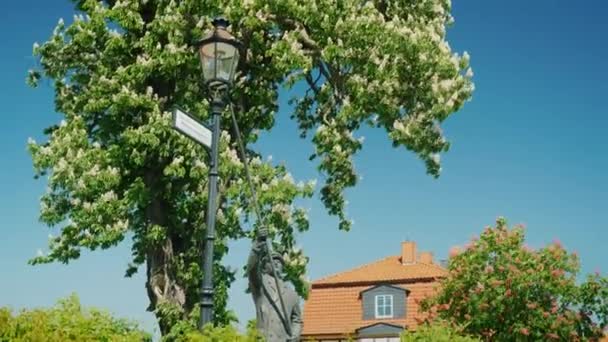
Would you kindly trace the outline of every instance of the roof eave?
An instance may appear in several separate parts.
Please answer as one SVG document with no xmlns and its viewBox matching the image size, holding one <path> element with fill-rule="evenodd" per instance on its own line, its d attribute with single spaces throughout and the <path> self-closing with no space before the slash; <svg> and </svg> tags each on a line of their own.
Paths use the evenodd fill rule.
<svg viewBox="0 0 608 342">
<path fill-rule="evenodd" d="M 388 284 L 408 284 L 422 282 L 433 282 L 446 277 L 447 276 L 433 276 L 429 277 L 409 278 L 401 279 L 379 280 L 370 281 L 368 280 L 357 281 L 335 282 L 312 283 L 311 288 L 328 288 L 341 287 L 364 286 L 371 286 L 376 285 L 381 283 Z"/>
</svg>

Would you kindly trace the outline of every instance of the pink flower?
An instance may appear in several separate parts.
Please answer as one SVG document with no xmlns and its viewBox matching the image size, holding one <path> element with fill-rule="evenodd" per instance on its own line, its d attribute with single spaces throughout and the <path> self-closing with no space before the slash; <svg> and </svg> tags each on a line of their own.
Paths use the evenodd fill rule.
<svg viewBox="0 0 608 342">
<path fill-rule="evenodd" d="M 449 251 L 449 256 L 450 258 L 455 257 L 461 252 L 460 247 L 456 246 L 453 246 Z"/>
<path fill-rule="evenodd" d="M 554 239 L 553 244 L 556 246 L 554 247 L 561 248 L 562 246 L 562 245 L 559 239 Z"/>
<path fill-rule="evenodd" d="M 528 308 L 529 309 L 534 309 L 538 306 L 537 305 L 536 303 L 529 303 L 526 305 Z"/>
<path fill-rule="evenodd" d="M 521 328 L 520 331 L 521 334 L 527 336 L 529 335 L 529 330 L 526 328 Z"/>
<path fill-rule="evenodd" d="M 489 265 L 487 267 L 486 265 L 485 272 L 488 273 L 492 273 L 494 270 L 493 266 Z"/>
</svg>

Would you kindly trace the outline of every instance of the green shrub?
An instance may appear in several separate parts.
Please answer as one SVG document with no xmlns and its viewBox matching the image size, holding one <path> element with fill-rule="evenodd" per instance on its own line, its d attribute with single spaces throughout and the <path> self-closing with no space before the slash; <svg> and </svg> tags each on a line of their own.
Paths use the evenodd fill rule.
<svg viewBox="0 0 608 342">
<path fill-rule="evenodd" d="M 109 313 L 95 309 L 83 309 L 76 294 L 69 297 L 61 300 L 54 307 L 47 309 L 22 310 L 16 316 L 8 308 L 0 308 L 0 342 L 45 342 L 88 341 L 114 342 L 151 341 L 151 336 L 137 328 L 136 324 L 126 320 L 113 318 Z"/>
<path fill-rule="evenodd" d="M 202 332 L 198 331 L 195 318 L 189 320 L 181 321 L 172 327 L 171 331 L 162 338 L 162 342 L 222 342 L 226 341 L 235 342 L 261 342 L 265 341 L 255 327 L 256 325 L 254 320 L 248 322 L 245 334 L 241 334 L 234 326 L 224 326 L 214 327 L 210 325 L 205 326 Z"/>
<path fill-rule="evenodd" d="M 202 333 L 198 332 L 192 332 L 188 334 L 184 342 L 222 342 L 226 341 L 237 342 L 260 342 L 264 339 L 254 330 L 250 330 L 244 335 L 240 333 L 232 326 L 220 327 L 211 327 L 209 326 L 204 329 Z"/>
<path fill-rule="evenodd" d="M 481 340 L 466 336 L 457 329 L 444 322 L 438 321 L 431 324 L 426 324 L 419 326 L 415 332 L 403 332 L 401 336 L 401 342 L 473 342 L 477 342 Z"/>
</svg>

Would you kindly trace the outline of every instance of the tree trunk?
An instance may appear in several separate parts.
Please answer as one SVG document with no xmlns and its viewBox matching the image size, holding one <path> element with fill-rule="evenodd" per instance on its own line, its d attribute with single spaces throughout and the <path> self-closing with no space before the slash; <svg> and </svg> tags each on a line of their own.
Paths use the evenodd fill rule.
<svg viewBox="0 0 608 342">
<path fill-rule="evenodd" d="M 148 310 L 154 312 L 157 318 L 161 334 L 164 335 L 169 332 L 176 321 L 185 317 L 186 291 L 177 281 L 175 268 L 172 266 L 174 261 L 174 246 L 171 238 L 169 235 L 165 240 L 160 243 L 150 245 L 146 256 L 147 274 L 146 288 L 150 303 Z M 154 197 L 151 201 L 146 211 L 146 215 L 149 223 L 149 227 L 156 225 L 163 227 L 167 227 L 168 221 L 168 212 L 166 202 L 159 198 L 158 194 L 153 192 Z M 148 171 L 145 178 L 147 185 L 150 189 L 154 189 L 157 178 L 153 171 Z M 163 307 L 172 309 L 170 310 L 161 310 Z"/>
<path fill-rule="evenodd" d="M 173 247 L 170 239 L 166 239 L 162 246 L 152 249 L 147 256 L 147 281 L 146 286 L 150 304 L 149 310 L 154 311 L 158 321 L 161 333 L 164 335 L 168 333 L 175 321 L 184 318 L 184 306 L 186 302 L 186 295 L 184 289 L 177 283 L 176 278 L 171 266 L 173 258 Z M 161 310 L 157 310 L 164 305 L 168 305 L 173 308 L 180 309 L 176 312 L 168 312 Z"/>
</svg>

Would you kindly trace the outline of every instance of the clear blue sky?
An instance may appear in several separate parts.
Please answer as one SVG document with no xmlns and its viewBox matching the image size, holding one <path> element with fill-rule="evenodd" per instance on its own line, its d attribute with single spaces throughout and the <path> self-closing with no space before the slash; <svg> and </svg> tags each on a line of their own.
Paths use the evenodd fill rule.
<svg viewBox="0 0 608 342">
<path fill-rule="evenodd" d="M 383 131 L 363 130 L 367 143 L 355 161 L 363 177 L 358 187 L 348 192 L 349 214 L 356 221 L 351 233 L 338 232 L 335 218 L 328 217 L 317 198 L 304 203 L 311 208 L 311 231 L 300 237 L 300 243 L 310 257 L 309 277 L 313 279 L 399 252 L 399 242 L 407 238 L 417 241 L 420 248 L 433 251 L 438 258 L 444 258 L 450 246 L 464 243 L 498 216 L 505 216 L 513 223 L 526 223 L 529 245 L 541 246 L 557 239 L 580 255 L 584 272 L 606 271 L 608 228 L 605 217 L 608 212 L 607 149 L 608 104 L 608 23 L 605 19 L 608 3 L 600 0 L 578 1 L 555 0 L 533 1 L 507 1 L 455 0 L 454 5 L 455 26 L 449 32 L 450 44 L 459 52 L 466 50 L 471 54 L 477 88 L 473 100 L 445 123 L 444 130 L 452 143 L 451 151 L 443 156 L 443 175 L 437 181 L 426 175 L 422 163 L 406 150 L 392 148 Z M 6 2 L 0 15 L 0 36 L 3 47 L 0 54 L 0 92 L 4 111 L 0 137 L 2 153 L 0 172 L 0 304 L 16 308 L 49 305 L 72 292 L 77 292 L 85 304 L 104 307 L 119 315 L 141 321 L 149 331 L 153 331 L 154 319 L 145 309 L 147 304 L 143 277 L 122 278 L 129 256 L 128 245 L 102 252 L 85 253 L 81 259 L 69 265 L 28 266 L 26 262 L 40 248 L 45 249 L 49 230 L 38 222 L 38 199 L 47 184 L 34 180 L 31 162 L 25 148 L 28 137 L 42 139 L 42 129 L 61 118 L 54 112 L 52 89 L 47 85 L 33 91 L 23 83 L 27 70 L 35 65 L 31 52 L 32 43 L 46 41 L 59 17 L 70 21 L 73 13 L 70 1 L 21 0 Z M 283 110 L 273 132 L 261 140 L 260 149 L 276 161 L 284 161 L 297 179 L 322 178 L 307 157 L 313 149 L 309 143 L 298 139 L 295 126 Z M 244 292 L 245 282 L 240 279 L 233 287 L 230 305 L 244 322 L 254 316 L 253 303 Z M 240 270 L 250 245 L 245 241 L 233 244 L 227 262 Z"/>
</svg>

